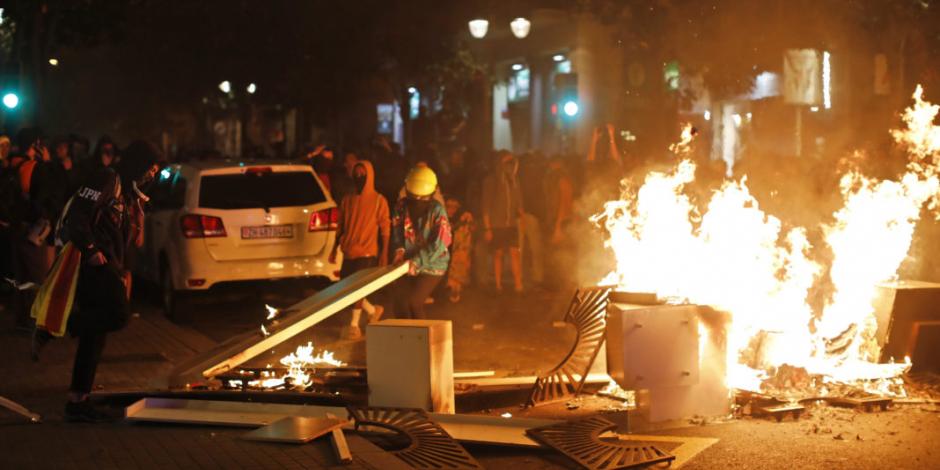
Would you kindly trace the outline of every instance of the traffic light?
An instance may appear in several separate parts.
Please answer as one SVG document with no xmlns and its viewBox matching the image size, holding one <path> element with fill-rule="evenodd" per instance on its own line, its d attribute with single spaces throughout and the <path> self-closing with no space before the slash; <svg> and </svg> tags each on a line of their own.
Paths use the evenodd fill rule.
<svg viewBox="0 0 940 470">
<path fill-rule="evenodd" d="M 2 102 L 5 108 L 11 110 L 16 109 L 20 103 L 20 99 L 18 95 L 14 92 L 6 92 L 2 98 Z"/>
<path fill-rule="evenodd" d="M 556 97 L 555 102 L 552 107 L 554 111 L 561 111 L 560 116 L 563 121 L 569 122 L 577 118 L 580 112 L 580 103 L 578 97 L 578 76 L 574 73 L 560 73 L 555 75 L 554 80 L 554 86 L 556 93 Z"/>
</svg>

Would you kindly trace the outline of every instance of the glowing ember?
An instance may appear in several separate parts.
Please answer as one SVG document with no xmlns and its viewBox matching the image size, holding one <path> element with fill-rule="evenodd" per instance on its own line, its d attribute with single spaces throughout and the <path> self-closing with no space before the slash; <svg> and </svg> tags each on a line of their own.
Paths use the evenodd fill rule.
<svg viewBox="0 0 940 470">
<path fill-rule="evenodd" d="M 830 221 L 812 229 L 821 231 L 830 254 L 825 271 L 820 260 L 824 259 L 809 242 L 807 227 L 785 228 L 779 219 L 762 211 L 747 187 L 747 177 L 722 183 L 701 212 L 684 188 L 695 180 L 696 164 L 683 159 L 668 172 L 650 172 L 639 188 L 626 186 L 621 200 L 609 202 L 593 220 L 606 228 L 610 237 L 606 244 L 615 254 L 616 269 L 602 281 L 628 291 L 654 292 L 661 298 L 707 305 L 732 313 L 733 323 L 728 340 L 728 386 L 755 391 L 769 378 L 766 372 L 786 364 L 800 368 L 830 384 L 850 384 L 883 394 L 904 394 L 897 377 L 910 369 L 910 360 L 897 364 L 876 364 L 881 351 L 875 340 L 876 323 L 872 302 L 878 284 L 897 279 L 897 272 L 907 256 L 922 208 L 940 208 L 940 182 L 937 175 L 940 162 L 940 127 L 932 124 L 940 108 L 922 100 L 922 90 L 918 86 L 912 107 L 903 114 L 907 129 L 892 131 L 893 138 L 910 152 L 906 173 L 896 180 L 875 180 L 852 170 L 843 175 L 840 181 L 843 204 Z M 835 291 L 821 312 L 814 312 L 807 300 L 810 290 L 828 281 Z M 693 133 L 687 124 L 678 143 L 669 148 L 681 157 L 689 152 Z"/>
<path fill-rule="evenodd" d="M 279 312 L 279 310 L 271 306 L 266 304 L 265 308 L 268 314 L 266 318 L 266 322 L 268 320 L 272 320 L 278 316 Z"/>
</svg>

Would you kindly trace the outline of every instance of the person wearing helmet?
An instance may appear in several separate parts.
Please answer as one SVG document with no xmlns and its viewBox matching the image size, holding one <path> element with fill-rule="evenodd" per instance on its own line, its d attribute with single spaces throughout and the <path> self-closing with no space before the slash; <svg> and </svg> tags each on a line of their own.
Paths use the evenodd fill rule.
<svg viewBox="0 0 940 470">
<path fill-rule="evenodd" d="M 440 203 L 441 205 L 446 206 L 444 198 L 439 185 L 435 187 L 435 189 L 432 198 L 436 201 Z M 402 186 L 398 194 L 398 200 L 406 199 L 408 191 L 406 186 Z M 415 165 L 414 169 L 421 168 L 430 168 L 425 161 L 418 161 Z"/>
<path fill-rule="evenodd" d="M 409 262 L 409 274 L 399 282 L 396 312 L 409 318 L 424 319 L 426 315 L 424 310 L 425 300 L 441 281 L 449 266 L 450 256 L 448 249 L 452 238 L 451 227 L 444 206 L 434 198 L 437 187 L 437 178 L 434 172 L 426 166 L 415 166 L 408 174 L 405 181 L 406 197 L 398 201 L 393 212 L 391 234 L 391 247 L 394 253 L 394 263 Z"/>
</svg>

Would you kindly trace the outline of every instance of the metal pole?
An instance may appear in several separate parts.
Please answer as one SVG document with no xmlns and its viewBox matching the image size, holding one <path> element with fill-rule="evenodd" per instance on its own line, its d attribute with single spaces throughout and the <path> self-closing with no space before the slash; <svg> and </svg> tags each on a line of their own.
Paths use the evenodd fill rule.
<svg viewBox="0 0 940 470">
<path fill-rule="evenodd" d="M 795 155 L 798 157 L 802 157 L 802 106 L 796 104 L 795 108 L 796 112 L 795 137 Z"/>
</svg>

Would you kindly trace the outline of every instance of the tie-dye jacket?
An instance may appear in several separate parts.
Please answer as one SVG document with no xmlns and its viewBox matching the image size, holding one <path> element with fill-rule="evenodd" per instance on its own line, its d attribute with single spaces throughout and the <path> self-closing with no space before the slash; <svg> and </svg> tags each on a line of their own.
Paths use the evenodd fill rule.
<svg viewBox="0 0 940 470">
<path fill-rule="evenodd" d="M 432 201 L 428 213 L 427 220 L 422 228 L 425 244 L 422 248 L 418 246 L 418 239 L 413 222 L 406 209 L 405 199 L 400 199 L 394 209 L 391 224 L 391 245 L 392 253 L 403 248 L 405 252 L 405 259 L 410 261 L 410 274 L 444 275 L 448 268 L 450 260 L 448 248 L 452 240 L 452 230 L 444 206 L 436 201 Z"/>
</svg>

